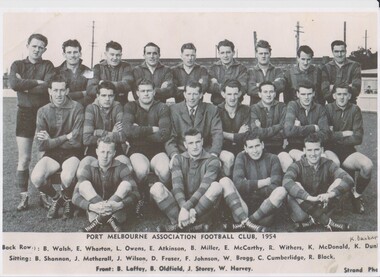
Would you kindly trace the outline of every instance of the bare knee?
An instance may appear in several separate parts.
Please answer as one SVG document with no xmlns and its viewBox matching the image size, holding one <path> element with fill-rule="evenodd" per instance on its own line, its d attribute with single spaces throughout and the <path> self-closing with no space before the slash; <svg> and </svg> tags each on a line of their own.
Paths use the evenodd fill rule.
<svg viewBox="0 0 380 277">
<path fill-rule="evenodd" d="M 225 195 L 231 193 L 234 189 L 234 185 L 232 180 L 231 179 L 227 177 L 223 177 L 219 182 L 220 186 L 222 189 Z"/>
<path fill-rule="evenodd" d="M 366 160 L 363 160 L 363 165 L 362 163 L 361 171 L 362 171 L 364 175 L 369 176 L 371 175 L 373 167 L 373 164 L 371 160 L 367 158 Z"/>
<path fill-rule="evenodd" d="M 270 201 L 277 207 L 281 205 L 286 198 L 287 194 L 287 192 L 285 188 L 283 187 L 278 187 L 271 193 L 270 197 Z"/>
<path fill-rule="evenodd" d="M 133 169 L 135 173 L 137 180 L 141 182 L 148 174 L 149 172 L 149 166 L 148 166 L 145 164 L 140 164 L 138 165 L 133 165 Z"/>
<path fill-rule="evenodd" d="M 84 195 L 91 189 L 93 189 L 92 184 L 88 181 L 83 181 L 85 182 L 78 183 L 78 190 L 80 195 Z"/>
<path fill-rule="evenodd" d="M 287 172 L 286 171 L 291 164 L 293 163 L 293 159 L 292 158 L 289 154 L 285 152 L 282 152 L 278 154 L 278 159 L 279 157 L 280 162 L 283 172 Z"/>
<path fill-rule="evenodd" d="M 211 200 L 215 200 L 223 193 L 223 189 L 221 185 L 217 182 L 212 182 L 209 188 L 206 192 L 205 194 L 207 198 L 209 198 Z"/>
<path fill-rule="evenodd" d="M 70 185 L 74 179 L 76 174 L 76 170 L 68 170 L 66 171 L 62 171 L 61 174 L 61 180 L 62 184 L 66 186 L 66 187 Z"/>
<path fill-rule="evenodd" d="M 153 198 L 156 202 L 160 202 L 169 196 L 167 188 L 164 185 L 164 184 L 160 182 L 156 182 L 150 189 L 150 193 Z"/>
</svg>

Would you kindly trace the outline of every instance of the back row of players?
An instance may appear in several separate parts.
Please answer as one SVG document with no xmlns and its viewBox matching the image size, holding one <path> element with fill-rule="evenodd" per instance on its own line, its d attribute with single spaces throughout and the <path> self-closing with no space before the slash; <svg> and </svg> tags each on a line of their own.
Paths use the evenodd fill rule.
<svg viewBox="0 0 380 277">
<path fill-rule="evenodd" d="M 298 63 L 284 73 L 270 63 L 271 48 L 268 42 L 260 40 L 256 46 L 257 65 L 250 71 L 234 59 L 234 44 L 226 39 L 218 44 L 220 60 L 208 70 L 195 63 L 196 49 L 192 43 L 184 44 L 181 49 L 183 63 L 171 69 L 159 63 L 160 48 L 152 42 L 144 47 L 144 63 L 132 69 L 129 64 L 121 61 L 122 47 L 116 42 L 106 43 L 106 60 L 95 66 L 93 72 L 81 63 L 81 46 L 75 39 L 64 42 L 63 51 L 66 61 L 59 67 L 54 69 L 50 61 L 42 60 L 42 55 L 46 50 L 47 38 L 39 34 L 32 34 L 28 40 L 29 55 L 25 60 L 13 62 L 10 77 L 11 87 L 17 91 L 18 101 L 16 136 L 19 153 L 16 182 L 21 190 L 21 202 L 16 209 L 23 210 L 28 207 L 28 183 L 32 144 L 35 134 L 39 148 L 45 154 L 37 163 L 31 175 L 31 181 L 41 192 L 41 203 L 47 207 L 46 194 L 52 198 L 52 204 L 49 208 L 48 218 L 57 218 L 60 206 L 64 207 L 63 217 L 72 217 L 71 201 L 75 184 L 73 203 L 89 211 L 91 224 L 83 230 L 92 231 L 107 221 L 114 231 L 120 231 L 119 223 L 125 220 L 125 207 L 136 206 L 138 200 L 147 190 L 172 223 L 162 230 L 193 227 L 223 196 L 236 224 L 229 225 L 228 229 L 247 229 L 260 232 L 273 218 L 273 212 L 282 205 L 287 196 L 292 219 L 304 227 L 319 223 L 335 230 L 348 230 L 348 225 L 333 222 L 322 208 L 351 189 L 354 210 L 360 213 L 365 212 L 361 195 L 371 178 L 372 162 L 353 147 L 362 143 L 363 131 L 361 111 L 355 104 L 361 83 L 359 64 L 346 59 L 346 44 L 341 41 L 334 41 L 331 46 L 335 60 L 324 65 L 322 71 L 311 63 L 313 52 L 309 46 L 301 46 L 297 54 Z M 61 168 L 62 193 L 55 190 L 47 179 Z M 251 107 L 240 104 L 244 94 L 251 96 Z M 204 103 L 202 99 L 205 92 L 210 93 L 213 104 Z M 169 107 L 163 103 L 173 96 L 177 103 Z M 249 202 L 260 203 L 259 208 L 246 207 Z M 132 92 L 136 101 L 128 101 L 128 92 Z M 282 91 L 285 104 L 276 100 Z M 330 151 L 323 151 L 326 158 L 321 158 L 323 150 L 321 143 Z M 354 177 L 355 181 L 339 167 L 340 165 Z M 86 148 L 84 157 L 82 143 Z M 355 179 L 355 171 L 360 172 Z"/>
</svg>

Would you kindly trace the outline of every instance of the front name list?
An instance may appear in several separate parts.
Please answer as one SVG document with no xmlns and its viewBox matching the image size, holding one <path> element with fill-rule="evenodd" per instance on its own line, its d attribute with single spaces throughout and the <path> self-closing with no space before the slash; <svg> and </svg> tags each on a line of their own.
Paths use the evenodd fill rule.
<svg viewBox="0 0 380 277">
<path fill-rule="evenodd" d="M 373 232 L 366 233 L 248 233 L 200 233 L 196 234 L 182 233 L 122 233 L 76 234 L 26 234 L 4 233 L 2 246 L 3 270 L 4 274 L 36 274 L 43 273 L 55 274 L 58 267 L 61 274 L 86 274 L 97 273 L 114 275 L 120 273 L 146 274 L 171 272 L 176 273 L 237 273 L 337 273 L 377 275 L 377 234 Z"/>
</svg>

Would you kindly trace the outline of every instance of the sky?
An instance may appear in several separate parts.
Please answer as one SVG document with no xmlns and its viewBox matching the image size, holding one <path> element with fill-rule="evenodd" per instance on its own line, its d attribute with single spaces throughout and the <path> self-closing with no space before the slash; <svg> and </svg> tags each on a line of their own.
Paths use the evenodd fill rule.
<svg viewBox="0 0 380 277">
<path fill-rule="evenodd" d="M 377 12 L 214 12 L 64 12 L 37 12 L 4 12 L 3 17 L 3 68 L 6 72 L 14 60 L 25 58 L 27 54 L 26 44 L 28 36 L 33 33 L 41 33 L 48 37 L 49 41 L 46 52 L 43 57 L 52 61 L 56 67 L 63 62 L 61 44 L 68 39 L 78 39 L 82 46 L 82 57 L 86 65 L 91 66 L 91 48 L 92 22 L 95 21 L 95 35 L 94 64 L 104 57 L 105 45 L 108 41 L 113 40 L 119 42 L 123 47 L 123 58 L 130 59 L 142 58 L 144 45 L 151 40 L 161 47 L 161 58 L 179 58 L 181 44 L 193 41 L 197 48 L 197 57 L 215 57 L 215 46 L 220 40 L 229 39 L 235 43 L 236 53 L 239 57 L 254 57 L 253 32 L 257 31 L 257 38 L 269 41 L 272 47 L 272 57 L 294 57 L 296 48 L 295 27 L 298 21 L 301 27 L 300 45 L 306 44 L 312 47 L 315 57 L 331 56 L 330 43 L 336 39 L 343 39 L 343 27 L 346 20 L 348 53 L 364 46 L 366 29 L 368 38 L 367 42 L 368 48 L 372 48 L 373 52 L 377 52 Z"/>
</svg>

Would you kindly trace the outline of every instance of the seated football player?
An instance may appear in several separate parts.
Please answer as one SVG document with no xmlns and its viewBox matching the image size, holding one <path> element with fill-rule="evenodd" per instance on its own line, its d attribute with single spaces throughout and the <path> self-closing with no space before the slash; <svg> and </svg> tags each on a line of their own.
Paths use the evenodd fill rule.
<svg viewBox="0 0 380 277">
<path fill-rule="evenodd" d="M 123 228 L 128 216 L 132 216 L 131 210 L 135 210 L 136 204 L 140 197 L 133 175 L 131 171 L 126 164 L 120 162 L 114 158 L 116 154 L 116 144 L 111 136 L 105 136 L 98 139 L 96 148 L 97 160 L 86 166 L 78 177 L 78 182 L 75 188 L 73 198 L 73 203 L 87 212 L 88 217 L 90 224 L 79 231 L 85 232 L 92 232 L 99 231 L 99 227 L 106 225 L 110 226 L 114 232 L 121 232 Z"/>
<path fill-rule="evenodd" d="M 71 218 L 73 214 L 73 209 L 71 200 L 76 180 L 76 173 L 80 160 L 83 156 L 82 143 L 82 133 L 84 117 L 83 106 L 67 96 L 69 91 L 64 77 L 60 75 L 54 75 L 50 82 L 48 89 L 51 103 L 47 104 L 38 110 L 36 126 L 37 124 L 36 134 L 38 149 L 45 152 L 42 158 L 38 161 L 33 170 L 31 176 L 31 180 L 38 190 L 44 193 L 52 198 L 52 202 L 47 215 L 48 218 L 58 218 L 60 207 L 63 207 L 63 218 Z M 63 188 L 61 192 L 56 190 L 48 180 L 48 178 L 60 170 L 61 169 L 60 176 Z"/>
<path fill-rule="evenodd" d="M 350 103 L 351 93 L 351 89 L 347 84 L 342 84 L 337 86 L 333 94 L 334 102 L 327 105 L 326 109 L 329 125 L 332 131 L 331 140 L 327 143 L 327 148 L 334 152 L 339 158 L 342 168 L 348 172 L 355 179 L 355 173 L 357 172 L 356 184 L 352 191 L 352 202 L 355 213 L 364 213 L 364 205 L 362 195 L 364 191 L 370 182 L 373 165 L 372 161 L 366 156 L 355 149 L 355 145 L 360 145 L 362 142 L 364 130 L 363 129 L 363 122 L 361 110 L 357 105 Z"/>
<path fill-rule="evenodd" d="M 350 225 L 346 223 L 337 223 L 328 216 L 329 206 L 333 206 L 344 194 L 352 189 L 353 185 L 353 180 L 347 172 L 337 166 L 332 160 L 322 157 L 323 149 L 320 137 L 314 133 L 305 138 L 304 147 L 304 154 L 301 159 L 290 166 L 285 174 L 282 183 L 288 193 L 288 206 L 290 210 L 290 217 L 296 224 L 298 230 L 309 228 L 317 224 L 324 226 L 331 231 L 346 231 L 350 229 Z"/>
<path fill-rule="evenodd" d="M 233 202 L 235 205 L 240 202 L 246 214 L 250 215 L 247 221 L 243 222 L 239 220 L 233 214 L 233 218 L 236 223 L 228 223 L 223 225 L 227 231 L 248 230 L 259 232 L 266 232 L 266 226 L 274 224 L 274 214 L 282 205 L 287 196 L 287 192 L 281 185 L 283 173 L 279 159 L 276 155 L 269 153 L 264 150 L 264 143 L 255 133 L 251 133 L 245 138 L 244 151 L 239 153 L 236 158 L 233 173 L 233 181 L 226 177 L 219 180 L 224 192 L 233 188 L 237 191 L 237 195 L 230 195 L 235 197 L 233 200 L 225 196 L 226 203 Z"/>
</svg>

